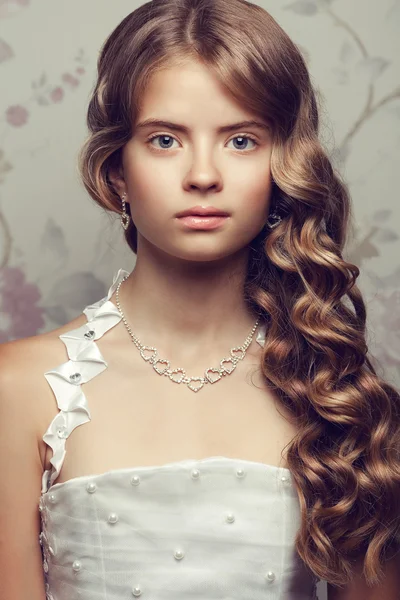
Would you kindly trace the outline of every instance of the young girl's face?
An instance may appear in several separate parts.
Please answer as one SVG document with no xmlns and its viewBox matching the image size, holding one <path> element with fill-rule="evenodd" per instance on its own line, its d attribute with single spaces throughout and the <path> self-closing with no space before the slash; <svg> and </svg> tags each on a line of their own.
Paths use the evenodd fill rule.
<svg viewBox="0 0 400 600">
<path fill-rule="evenodd" d="M 266 123 L 237 103 L 201 63 L 189 61 L 183 66 L 175 66 L 155 74 L 145 90 L 131 140 L 124 146 L 122 156 L 123 178 L 118 180 L 117 189 L 121 194 L 126 191 L 133 221 L 138 231 L 138 257 L 143 241 L 177 258 L 196 261 L 210 261 L 226 257 L 244 249 L 262 229 L 268 217 L 272 183 L 270 169 L 272 138 Z M 213 207 L 229 214 L 216 229 L 193 229 L 177 217 L 177 213 L 196 206 Z M 255 119 L 260 125 L 239 125 L 228 131 L 221 128 Z M 169 125 L 154 124 L 140 126 L 148 119 L 168 121 Z M 174 128 L 171 123 L 181 126 Z"/>
</svg>

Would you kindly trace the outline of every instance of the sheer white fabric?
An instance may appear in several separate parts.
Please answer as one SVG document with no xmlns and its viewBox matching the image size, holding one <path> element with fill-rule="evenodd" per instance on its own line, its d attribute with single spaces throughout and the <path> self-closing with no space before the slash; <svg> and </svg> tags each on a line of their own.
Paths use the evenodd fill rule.
<svg viewBox="0 0 400 600">
<path fill-rule="evenodd" d="M 299 504 L 289 470 L 256 462 L 216 456 L 200 460 L 190 459 L 158 466 L 114 470 L 105 473 L 73 478 L 63 483 L 55 483 L 65 458 L 65 441 L 76 427 L 89 421 L 91 417 L 82 385 L 108 368 L 95 341 L 121 320 L 118 309 L 110 300 L 118 284 L 128 272 L 119 269 L 106 297 L 85 309 L 87 324 L 60 337 L 67 349 L 69 360 L 44 375 L 54 392 L 60 410 L 42 438 L 52 449 L 51 469 L 43 473 L 42 492 L 39 503 L 42 527 L 40 539 L 48 600 L 123 600 L 137 597 L 147 600 L 315 600 L 317 579 L 305 566 L 295 551 L 294 541 L 300 522 Z M 256 339 L 262 346 L 266 330 L 260 327 Z"/>
</svg>

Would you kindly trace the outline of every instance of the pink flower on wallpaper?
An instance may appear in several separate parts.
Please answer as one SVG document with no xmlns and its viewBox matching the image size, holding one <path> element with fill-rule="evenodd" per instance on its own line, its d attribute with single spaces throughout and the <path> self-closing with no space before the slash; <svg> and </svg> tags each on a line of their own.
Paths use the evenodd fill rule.
<svg viewBox="0 0 400 600">
<path fill-rule="evenodd" d="M 55 103 L 61 102 L 64 96 L 64 91 L 62 87 L 57 87 L 53 89 L 50 95 L 51 100 Z"/>
<path fill-rule="evenodd" d="M 45 325 L 44 316 L 44 309 L 37 305 L 41 297 L 39 289 L 36 285 L 26 281 L 25 275 L 21 269 L 10 267 L 4 267 L 0 272 L 0 343 L 35 335 Z"/>
<path fill-rule="evenodd" d="M 66 83 L 70 85 L 72 87 L 76 87 L 78 86 L 80 82 L 79 79 L 69 73 L 64 73 L 62 76 L 62 80 Z"/>
<path fill-rule="evenodd" d="M 23 106 L 19 105 L 11 105 L 6 111 L 6 119 L 9 124 L 15 127 L 20 127 L 26 124 L 28 120 L 29 112 Z"/>
</svg>

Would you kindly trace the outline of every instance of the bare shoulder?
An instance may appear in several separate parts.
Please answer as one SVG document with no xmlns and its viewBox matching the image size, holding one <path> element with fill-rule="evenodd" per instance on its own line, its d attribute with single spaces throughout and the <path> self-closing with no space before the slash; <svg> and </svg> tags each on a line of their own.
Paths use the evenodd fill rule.
<svg viewBox="0 0 400 600">
<path fill-rule="evenodd" d="M 47 333 L 6 343 L 0 346 L 0 517 L 1 541 L 0 545 L 1 583 L 1 598 L 17 598 L 44 599 L 45 593 L 41 552 L 39 543 L 40 523 L 38 504 L 41 488 L 45 445 L 41 438 L 58 409 L 53 393 L 43 374 L 66 360 L 66 348 L 59 338 L 60 333 L 76 328 L 87 318 L 83 315 L 60 328 Z"/>
<path fill-rule="evenodd" d="M 83 314 L 59 328 L 50 331 L 45 333 L 1 344 L 0 349 L 0 381 L 7 386 L 7 382 L 24 385 L 24 381 L 31 377 L 35 377 L 43 373 L 41 369 L 45 366 L 45 370 L 57 365 L 57 360 L 66 355 L 64 345 L 60 343 L 59 336 L 66 332 L 77 328 L 87 322 L 86 316 Z"/>
<path fill-rule="evenodd" d="M 14 414 L 16 421 L 21 417 L 29 423 L 40 439 L 54 415 L 58 411 L 52 391 L 44 376 L 45 372 L 52 369 L 68 359 L 65 346 L 58 337 L 64 333 L 79 327 L 87 321 L 86 316 L 83 314 L 61 327 L 45 333 L 5 343 L 0 346 L 0 401 L 3 411 Z"/>
</svg>

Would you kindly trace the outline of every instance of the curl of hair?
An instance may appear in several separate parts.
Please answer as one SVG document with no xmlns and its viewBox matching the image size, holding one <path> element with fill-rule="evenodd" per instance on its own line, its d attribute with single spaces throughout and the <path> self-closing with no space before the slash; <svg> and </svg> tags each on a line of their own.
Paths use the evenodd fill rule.
<svg viewBox="0 0 400 600">
<path fill-rule="evenodd" d="M 335 171 L 318 138 L 319 119 L 316 98 L 302 53 L 265 9 L 244 0 L 152 0 L 128 15 L 105 41 L 98 62 L 98 78 L 88 109 L 89 136 L 82 148 L 79 163 L 82 178 L 89 195 L 103 208 L 121 214 L 121 202 L 109 179 L 110 170 L 120 168 L 122 146 L 131 138 L 145 84 L 156 71 L 193 58 L 206 64 L 231 94 L 250 110 L 271 123 L 274 138 L 270 167 L 275 184 L 270 206 L 285 217 L 267 236 L 265 228 L 251 244 L 245 289 L 246 301 L 268 323 L 261 367 L 265 377 L 299 428 L 288 448 L 287 458 L 300 503 L 301 525 L 296 537 L 296 551 L 315 575 L 338 587 L 350 582 L 354 560 L 363 559 L 363 574 L 369 586 L 381 582 L 383 564 L 390 550 L 398 551 L 400 520 L 398 505 L 400 494 L 400 395 L 378 376 L 368 355 L 366 340 L 366 308 L 356 282 L 360 270 L 342 257 L 351 214 L 349 193 L 339 174 Z M 137 253 L 137 232 L 132 219 L 124 237 L 132 250 Z"/>
</svg>

